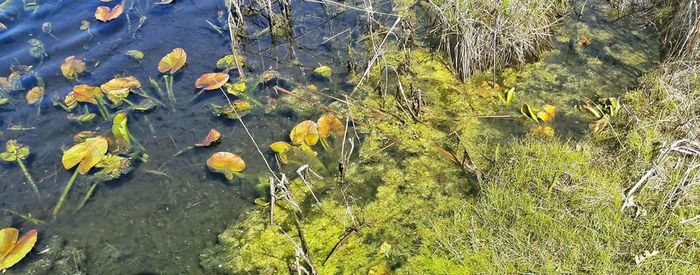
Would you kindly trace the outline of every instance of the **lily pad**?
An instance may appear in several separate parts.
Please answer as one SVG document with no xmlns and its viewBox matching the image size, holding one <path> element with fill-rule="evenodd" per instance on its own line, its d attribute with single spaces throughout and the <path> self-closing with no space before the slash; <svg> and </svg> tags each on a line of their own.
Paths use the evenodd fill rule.
<svg viewBox="0 0 700 275">
<path fill-rule="evenodd" d="M 343 124 L 335 115 L 331 114 L 323 114 L 317 121 L 318 131 L 320 138 L 325 139 L 331 135 L 338 136 L 343 136 L 345 128 Z"/>
<path fill-rule="evenodd" d="M 100 21 L 105 22 L 107 22 L 113 20 L 117 18 L 122 14 L 124 10 L 124 6 L 120 4 L 119 4 L 111 8 L 110 8 L 106 6 L 100 6 L 96 9 L 95 14 L 95 18 Z"/>
<path fill-rule="evenodd" d="M 552 120 L 555 117 L 556 113 L 556 107 L 551 105 L 544 105 L 542 111 L 538 111 L 536 115 L 537 115 L 537 119 L 538 118 L 544 122 L 548 122 Z"/>
<path fill-rule="evenodd" d="M 218 89 L 228 82 L 230 75 L 223 73 L 205 73 L 196 80 L 195 87 L 200 89 L 207 90 L 213 90 Z"/>
<path fill-rule="evenodd" d="M 129 93 L 132 89 L 139 88 L 141 87 L 141 82 L 131 75 L 127 77 L 120 77 L 114 78 L 106 83 L 102 84 L 100 88 L 104 94 L 106 94 L 108 99 L 115 105 L 119 104 L 128 97 Z"/>
<path fill-rule="evenodd" d="M 235 175 L 242 171 L 247 167 L 243 159 L 239 156 L 235 154 L 227 152 L 217 152 L 210 156 L 210 157 L 207 161 L 208 168 L 214 172 L 220 173 L 224 174 L 229 181 L 233 179 Z"/>
<path fill-rule="evenodd" d="M 174 74 L 182 68 L 186 63 L 187 55 L 184 49 L 180 48 L 176 48 L 172 50 L 172 51 L 162 58 L 158 65 L 159 72 L 163 73 L 167 73 Z"/>
<path fill-rule="evenodd" d="M 100 88 L 83 84 L 79 84 L 81 85 L 74 86 L 73 90 L 67 95 L 64 101 L 67 106 L 73 106 L 77 102 L 82 102 L 86 103 L 97 104 L 97 97 L 102 95 L 102 92 Z"/>
<path fill-rule="evenodd" d="M 29 90 L 26 95 L 26 100 L 28 104 L 35 104 L 39 102 L 43 99 L 44 93 L 44 88 L 40 86 L 38 86 Z"/>
<path fill-rule="evenodd" d="M 18 230 L 14 228 L 7 228 L 0 230 L 0 271 L 11 267 L 23 259 L 33 248 L 37 240 L 37 230 L 32 230 L 26 233 L 18 240 Z"/>
<path fill-rule="evenodd" d="M 96 136 L 98 137 L 88 138 L 83 142 L 76 145 L 65 151 L 62 158 L 62 163 L 65 169 L 69 169 L 79 164 L 77 171 L 81 174 L 85 174 L 101 160 L 107 152 L 108 146 L 108 142 L 106 138 L 102 136 Z"/>
<path fill-rule="evenodd" d="M 20 143 L 16 140 L 8 140 L 6 143 L 6 151 L 0 154 L 0 159 L 6 162 L 13 162 L 19 160 L 25 160 L 29 156 L 30 152 L 29 147 L 26 146 Z"/>
<path fill-rule="evenodd" d="M 291 131 L 290 135 L 290 139 L 294 145 L 303 145 L 312 146 L 316 144 L 319 140 L 319 136 L 318 125 L 315 121 L 307 120 L 300 123 L 294 127 Z"/>
<path fill-rule="evenodd" d="M 216 130 L 214 129 L 210 129 L 210 130 L 205 138 L 198 142 L 194 144 L 197 147 L 207 147 L 219 142 L 221 138 L 221 134 Z"/>
</svg>

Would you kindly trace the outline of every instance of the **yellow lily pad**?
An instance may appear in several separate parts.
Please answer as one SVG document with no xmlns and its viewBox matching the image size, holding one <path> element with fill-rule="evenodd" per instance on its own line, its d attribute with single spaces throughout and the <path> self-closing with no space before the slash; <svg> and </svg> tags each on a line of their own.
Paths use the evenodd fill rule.
<svg viewBox="0 0 700 275">
<path fill-rule="evenodd" d="M 66 96 L 65 101 L 66 105 L 71 106 L 75 104 L 75 102 L 81 102 L 88 103 L 97 104 L 97 97 L 102 94 L 101 88 L 92 86 L 81 84 L 74 87 L 72 91 Z"/>
<path fill-rule="evenodd" d="M 108 142 L 106 138 L 102 136 L 96 136 L 98 137 L 88 138 L 83 142 L 75 145 L 64 152 L 62 159 L 62 163 L 65 169 L 69 169 L 77 165 L 79 174 L 85 174 L 100 161 L 107 151 L 108 147 Z"/>
<path fill-rule="evenodd" d="M 225 73 L 205 73 L 196 80 L 195 87 L 200 89 L 209 90 L 213 90 L 218 89 L 224 85 L 228 82 L 230 76 Z"/>
<path fill-rule="evenodd" d="M 31 230 L 23 235 L 20 239 L 15 242 L 12 242 L 12 246 L 9 250 L 5 250 L 0 256 L 0 270 L 6 269 L 11 267 L 23 259 L 33 248 L 37 240 L 37 230 Z M 11 229 L 6 233 L 0 233 L 1 234 L 6 234 L 7 240 L 3 240 L 2 242 L 7 243 L 8 241 L 12 241 L 12 236 L 16 241 L 17 235 L 17 229 Z M 0 232 L 5 232 L 6 229 L 4 229 Z"/>
<path fill-rule="evenodd" d="M 26 95 L 26 100 L 28 104 L 35 104 L 39 102 L 43 99 L 44 93 L 45 92 L 43 87 L 39 86 L 38 86 L 29 90 Z"/>
<path fill-rule="evenodd" d="M 247 167 L 243 159 L 239 156 L 235 154 L 227 152 L 218 152 L 211 155 L 207 162 L 208 168 L 214 172 L 220 173 L 224 174 L 229 181 L 233 179 L 235 175 L 242 171 Z"/>
<path fill-rule="evenodd" d="M 290 134 L 290 139 L 294 145 L 303 145 L 312 146 L 316 144 L 319 140 L 319 135 L 318 126 L 315 121 L 307 120 L 300 123 L 293 128 Z"/>
<path fill-rule="evenodd" d="M 113 104 L 120 104 L 124 99 L 128 97 L 129 92 L 133 89 L 142 87 L 139 80 L 132 76 L 127 77 L 117 77 L 112 79 L 106 83 L 102 84 L 100 87 L 101 90 Z"/>
<path fill-rule="evenodd" d="M 179 70 L 185 65 L 187 59 L 187 55 L 184 49 L 180 48 L 175 48 L 168 54 L 162 58 L 158 65 L 158 69 L 161 73 L 165 73 L 169 72 L 171 74 L 175 74 Z"/>
<path fill-rule="evenodd" d="M 342 136 L 344 133 L 344 125 L 335 115 L 331 114 L 323 114 L 317 121 L 318 131 L 320 138 L 325 139 L 329 137 L 332 133 L 335 136 Z"/>
</svg>

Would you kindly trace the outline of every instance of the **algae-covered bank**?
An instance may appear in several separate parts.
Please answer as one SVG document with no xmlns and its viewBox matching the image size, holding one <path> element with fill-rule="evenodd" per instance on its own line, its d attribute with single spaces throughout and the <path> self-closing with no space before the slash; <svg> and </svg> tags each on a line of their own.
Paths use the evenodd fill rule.
<svg viewBox="0 0 700 275">
<path fill-rule="evenodd" d="M 653 273 L 692 274 L 700 272 L 700 20 L 697 0 L 427 0 L 332 1 L 328 0 L 86 1 L 0 0 L 0 137 L 4 150 L 0 155 L 0 271 L 9 274 L 376 274 Z"/>
</svg>

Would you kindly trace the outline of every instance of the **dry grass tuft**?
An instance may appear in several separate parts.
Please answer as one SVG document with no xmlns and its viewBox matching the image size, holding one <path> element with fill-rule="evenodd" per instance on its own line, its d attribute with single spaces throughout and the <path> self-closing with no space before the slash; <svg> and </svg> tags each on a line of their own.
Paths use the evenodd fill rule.
<svg viewBox="0 0 700 275">
<path fill-rule="evenodd" d="M 557 20 L 556 11 L 566 6 L 564 1 L 550 0 L 545 1 L 533 0 L 494 1 L 484 0 L 468 1 L 458 0 L 431 0 L 431 25 L 429 34 L 438 43 L 437 48 L 446 53 L 452 68 L 459 77 L 464 80 L 475 72 L 491 68 L 496 69 L 515 64 L 522 64 L 537 58 L 545 51 L 551 48 L 551 31 Z"/>
</svg>

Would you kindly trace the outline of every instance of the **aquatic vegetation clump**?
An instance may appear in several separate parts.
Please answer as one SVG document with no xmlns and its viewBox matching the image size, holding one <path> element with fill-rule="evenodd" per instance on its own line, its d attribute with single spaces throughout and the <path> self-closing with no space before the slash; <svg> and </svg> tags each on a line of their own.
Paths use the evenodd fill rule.
<svg viewBox="0 0 700 275">
<path fill-rule="evenodd" d="M 491 68 L 495 70 L 511 65 L 525 63 L 539 58 L 544 51 L 551 49 L 551 34 L 557 19 L 557 13 L 566 10 L 567 1 L 553 0 L 542 1 L 532 0 L 504 1 L 474 1 L 467 3 L 460 0 L 439 0 L 430 2 L 429 10 L 431 21 L 430 34 L 437 44 L 437 48 L 444 52 L 448 58 L 452 69 L 463 81 L 476 72 L 486 70 Z"/>
</svg>

